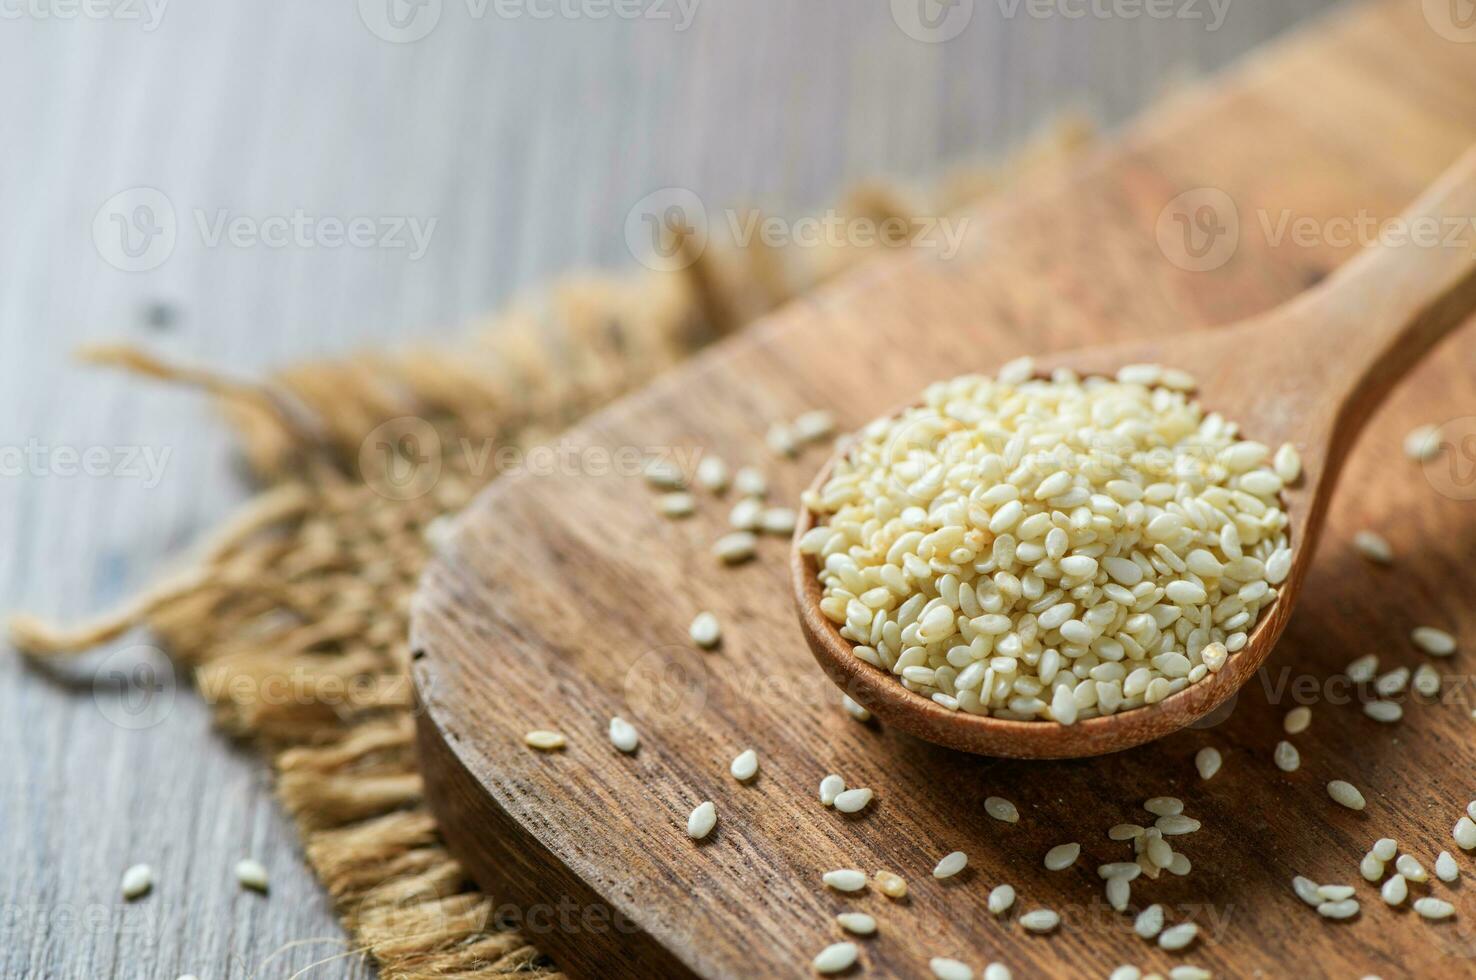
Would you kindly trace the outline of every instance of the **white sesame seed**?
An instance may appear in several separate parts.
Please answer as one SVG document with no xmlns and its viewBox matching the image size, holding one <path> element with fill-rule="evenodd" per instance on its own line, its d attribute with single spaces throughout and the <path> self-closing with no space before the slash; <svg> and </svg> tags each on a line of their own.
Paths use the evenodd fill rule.
<svg viewBox="0 0 1476 980">
<path fill-rule="evenodd" d="M 1047 870 L 1058 871 L 1070 867 L 1078 859 L 1080 852 L 1080 843 L 1072 842 L 1054 846 L 1046 854 L 1044 858 L 1044 866 Z"/>
<path fill-rule="evenodd" d="M 121 888 L 124 898 L 131 901 L 148 893 L 152 888 L 154 878 L 152 868 L 146 864 L 137 864 L 126 869 L 121 880 Z"/>
<path fill-rule="evenodd" d="M 998 369 L 997 376 L 1000 383 L 1008 385 L 1019 385 L 1031 379 L 1035 372 L 1034 360 L 1026 355 L 1007 362 Z"/>
<path fill-rule="evenodd" d="M 609 737 L 613 745 L 620 751 L 627 754 L 632 753 L 636 750 L 639 744 L 639 735 L 636 729 L 627 721 L 619 716 L 611 717 L 609 728 Z"/>
<path fill-rule="evenodd" d="M 1364 704 L 1363 709 L 1365 715 L 1374 720 L 1385 723 L 1391 723 L 1399 721 L 1403 714 L 1403 707 L 1397 703 L 1388 701 L 1372 701 Z"/>
<path fill-rule="evenodd" d="M 1042 908 L 1027 912 L 1020 916 L 1019 920 L 1022 927 L 1033 933 L 1046 933 L 1055 929 L 1059 924 L 1059 916 L 1055 911 Z"/>
<path fill-rule="evenodd" d="M 682 492 L 671 492 L 662 495 L 659 499 L 658 504 L 660 510 L 665 516 L 673 518 L 680 518 L 692 515 L 696 508 L 695 499 L 690 493 Z"/>
<path fill-rule="evenodd" d="M 1355 893 L 1353 886 L 1345 885 L 1322 885 L 1318 887 L 1318 895 L 1325 901 L 1340 901 L 1352 897 Z"/>
<path fill-rule="evenodd" d="M 1283 720 L 1283 729 L 1288 734 L 1299 734 L 1309 727 L 1311 720 L 1311 708 L 1306 706 L 1298 706 L 1287 712 Z"/>
<path fill-rule="evenodd" d="M 1122 841 L 1131 840 L 1143 836 L 1144 828 L 1136 824 L 1123 823 L 1115 825 L 1108 830 L 1108 837 L 1115 841 Z"/>
<path fill-rule="evenodd" d="M 1349 898 L 1341 900 L 1323 902 L 1317 906 L 1318 914 L 1326 918 L 1338 920 L 1347 919 L 1357 915 L 1360 910 L 1359 902 L 1355 899 Z"/>
<path fill-rule="evenodd" d="M 860 812 L 872 801 L 874 795 L 872 790 L 868 788 L 857 788 L 843 791 L 835 797 L 833 805 L 837 811 L 848 814 Z"/>
<path fill-rule="evenodd" d="M 983 980 L 1013 980 L 1013 976 L 1010 970 L 1003 963 L 997 962 L 992 962 L 986 966 L 983 976 Z"/>
<path fill-rule="evenodd" d="M 760 529 L 764 532 L 772 535 L 787 536 L 793 534 L 797 523 L 797 514 L 793 509 L 785 507 L 773 507 L 764 510 L 760 522 Z"/>
<path fill-rule="evenodd" d="M 812 410 L 801 415 L 795 419 L 792 425 L 792 433 L 800 442 L 814 442 L 824 439 L 833 432 L 835 425 L 834 418 L 830 412 L 823 410 Z"/>
<path fill-rule="evenodd" d="M 1283 771 L 1288 772 L 1296 771 L 1300 765 L 1300 755 L 1297 749 L 1289 742 L 1284 740 L 1277 743 L 1273 753 L 1273 760 L 1276 766 Z"/>
<path fill-rule="evenodd" d="M 698 464 L 695 475 L 696 481 L 699 485 L 716 494 L 720 494 L 728 488 L 730 480 L 729 471 L 727 465 L 723 459 L 714 455 L 704 455 Z"/>
<path fill-rule="evenodd" d="M 856 720 L 862 722 L 866 722 L 870 720 L 872 716 L 871 712 L 848 696 L 843 694 L 843 704 L 844 708 L 849 715 Z"/>
<path fill-rule="evenodd" d="M 877 923 L 874 917 L 865 913 L 851 912 L 837 914 L 836 920 L 842 929 L 855 935 L 873 935 L 877 929 Z"/>
<path fill-rule="evenodd" d="M 1398 667 L 1378 677 L 1374 683 L 1374 691 L 1382 697 L 1390 697 L 1404 690 L 1408 683 L 1411 673 L 1408 667 Z"/>
<path fill-rule="evenodd" d="M 930 961 L 930 969 L 936 980 L 974 980 L 974 972 L 969 966 L 957 960 L 943 957 L 932 957 Z"/>
<path fill-rule="evenodd" d="M 1199 750 L 1195 757 L 1195 766 L 1201 779 L 1206 780 L 1210 779 L 1218 773 L 1222 764 L 1222 757 L 1220 752 L 1211 746 Z"/>
<path fill-rule="evenodd" d="M 792 457 L 797 454 L 798 444 L 794 434 L 788 425 L 776 422 L 770 426 L 766 434 L 765 441 L 771 451 L 780 456 Z"/>
<path fill-rule="evenodd" d="M 1134 862 L 1113 862 L 1098 866 L 1097 872 L 1102 879 L 1109 879 L 1115 877 L 1124 877 L 1130 880 L 1136 879 L 1142 872 L 1141 866 Z"/>
<path fill-rule="evenodd" d="M 1355 547 L 1363 557 L 1372 562 L 1385 565 L 1391 564 L 1393 560 L 1393 551 L 1387 540 L 1373 531 L 1361 530 L 1354 535 L 1353 542 Z"/>
<path fill-rule="evenodd" d="M 1144 802 L 1144 809 L 1157 816 L 1172 816 L 1181 814 L 1183 810 L 1183 804 L 1181 800 L 1171 797 L 1154 797 Z"/>
<path fill-rule="evenodd" d="M 1174 853 L 1171 847 L 1161 836 L 1149 837 L 1144 836 L 1147 841 L 1145 851 L 1150 861 L 1159 868 L 1167 868 L 1172 862 Z"/>
<path fill-rule="evenodd" d="M 1473 821 L 1476 821 L 1476 800 L 1473 800 L 1467 803 L 1466 811 L 1467 815 L 1471 817 Z"/>
<path fill-rule="evenodd" d="M 1396 873 L 1385 882 L 1380 890 L 1382 901 L 1391 906 L 1396 906 L 1404 902 L 1408 894 L 1407 879 L 1401 874 Z"/>
<path fill-rule="evenodd" d="M 1377 670 L 1378 660 L 1375 654 L 1367 654 L 1357 658 L 1348 664 L 1344 671 L 1345 676 L 1354 683 L 1365 683 L 1372 680 Z"/>
<path fill-rule="evenodd" d="M 1440 880 L 1448 883 L 1457 880 L 1460 874 L 1458 865 L 1449 851 L 1441 851 L 1435 862 L 1435 874 Z"/>
<path fill-rule="evenodd" d="M 1131 885 L 1129 879 L 1125 877 L 1114 877 L 1108 879 L 1105 885 L 1105 895 L 1110 906 L 1117 911 L 1125 911 L 1131 898 Z"/>
<path fill-rule="evenodd" d="M 1417 693 L 1427 697 L 1435 697 L 1439 695 L 1442 685 L 1441 673 L 1429 664 L 1421 664 L 1414 673 L 1412 681 L 1412 686 Z"/>
<path fill-rule="evenodd" d="M 1393 839 L 1385 837 L 1376 841 L 1371 849 L 1371 853 L 1382 862 L 1387 862 L 1395 859 L 1397 852 L 1397 842 Z"/>
<path fill-rule="evenodd" d="M 1136 917 L 1134 924 L 1134 932 L 1140 937 L 1146 940 L 1152 940 L 1162 931 L 1165 920 L 1165 911 L 1163 906 L 1155 903 L 1148 906 Z"/>
<path fill-rule="evenodd" d="M 235 873 L 238 883 L 246 888 L 265 893 L 269 890 L 269 882 L 268 873 L 264 865 L 254 859 L 247 858 L 238 862 L 235 867 Z"/>
<path fill-rule="evenodd" d="M 865 890 L 867 879 L 863 872 L 853 869 L 843 869 L 826 872 L 823 876 L 823 881 L 825 885 L 838 891 L 850 893 Z"/>
<path fill-rule="evenodd" d="M 765 512 L 765 506 L 761 500 L 754 498 L 742 498 L 734 505 L 729 514 L 729 525 L 735 529 L 750 532 L 759 530 L 762 524 Z"/>
<path fill-rule="evenodd" d="M 1155 827 L 1161 831 L 1165 836 L 1183 835 L 1197 832 L 1201 827 L 1200 821 L 1182 814 L 1159 817 L 1155 822 Z"/>
<path fill-rule="evenodd" d="M 689 816 L 686 829 L 688 836 L 695 840 L 701 840 L 707 837 L 715 827 L 717 816 L 714 804 L 710 801 L 704 801 L 695 808 Z"/>
<path fill-rule="evenodd" d="M 744 751 L 734 758 L 730 766 L 730 773 L 737 780 L 741 782 L 747 782 L 755 777 L 759 768 L 759 761 L 756 751 L 750 748 Z"/>
<path fill-rule="evenodd" d="M 812 963 L 813 970 L 821 974 L 832 974 L 841 972 L 848 969 L 856 963 L 859 953 L 857 945 L 850 942 L 840 942 L 828 946 L 815 957 Z"/>
<path fill-rule="evenodd" d="M 1462 850 L 1468 850 L 1476 849 L 1476 822 L 1473 822 L 1469 815 L 1463 815 L 1456 823 L 1453 830 L 1453 837 L 1455 841 Z"/>
<path fill-rule="evenodd" d="M 1363 810 L 1367 804 L 1360 791 L 1350 783 L 1342 780 L 1332 780 L 1327 785 L 1327 792 L 1334 802 L 1353 810 Z"/>
<path fill-rule="evenodd" d="M 533 730 L 526 733 L 524 737 L 525 744 L 540 751 L 555 751 L 563 749 L 567 743 L 564 735 L 558 732 L 545 730 Z"/>
<path fill-rule="evenodd" d="M 1386 869 L 1385 861 L 1380 860 L 1374 853 L 1370 852 L 1364 855 L 1359 864 L 1360 875 L 1367 881 L 1376 882 L 1382 878 Z"/>
<path fill-rule="evenodd" d="M 1131 965 L 1120 965 L 1110 974 L 1108 980 L 1142 980 L 1143 973 L 1138 967 Z"/>
<path fill-rule="evenodd" d="M 1421 650 L 1433 656 L 1448 656 L 1456 650 L 1456 641 L 1450 633 L 1433 627 L 1422 626 L 1414 629 L 1411 635 L 1412 642 Z"/>
<path fill-rule="evenodd" d="M 1408 433 L 1403 442 L 1403 450 L 1410 459 L 1421 462 L 1433 459 L 1440 451 L 1439 428 L 1433 425 L 1426 424 L 1417 427 Z"/>
<path fill-rule="evenodd" d="M 663 459 L 651 459 L 644 468 L 644 477 L 652 487 L 665 490 L 683 490 L 686 485 L 686 480 L 681 470 L 673 462 Z"/>
<path fill-rule="evenodd" d="M 1182 923 L 1165 929 L 1158 937 L 1158 944 L 1160 948 L 1170 951 L 1177 951 L 1185 948 L 1193 942 L 1198 933 L 1198 927 L 1193 923 Z"/>
<path fill-rule="evenodd" d="M 1166 868 L 1170 873 L 1181 877 L 1189 874 L 1192 869 L 1192 865 L 1188 857 L 1181 852 L 1174 852 L 1171 860 L 1169 864 Z"/>
<path fill-rule="evenodd" d="M 908 890 L 906 881 L 897 874 L 883 870 L 879 870 L 874 877 L 878 888 L 886 897 L 893 899 L 900 899 L 906 897 Z"/>
<path fill-rule="evenodd" d="M 702 649 L 712 649 L 718 646 L 721 641 L 721 624 L 714 613 L 706 611 L 702 611 L 694 618 L 689 628 L 689 636 L 693 643 Z"/>
<path fill-rule="evenodd" d="M 819 789 L 819 795 L 821 803 L 828 807 L 833 805 L 837 796 L 846 790 L 844 780 L 839 775 L 829 774 L 822 779 Z"/>
<path fill-rule="evenodd" d="M 1408 854 L 1400 854 L 1396 861 L 1396 870 L 1410 882 L 1422 883 L 1428 880 L 1428 874 L 1417 859 Z"/>
<path fill-rule="evenodd" d="M 1298 875 L 1293 878 L 1292 883 L 1294 891 L 1303 902 L 1314 907 L 1322 901 L 1318 885 L 1306 877 Z"/>
<path fill-rule="evenodd" d="M 1291 443 L 1285 443 L 1277 451 L 1273 459 L 1273 468 L 1276 474 L 1285 484 L 1290 485 L 1296 482 L 1301 473 L 1301 461 L 1299 453 Z"/>
<path fill-rule="evenodd" d="M 1180 965 L 1172 968 L 1169 974 L 1170 980 L 1211 980 L 1212 976 L 1211 972 L 1203 968 L 1191 965 Z"/>
<path fill-rule="evenodd" d="M 961 872 L 967 865 L 967 855 L 961 851 L 955 851 L 948 854 L 938 862 L 933 871 L 933 877 L 940 879 L 949 878 Z"/>
<path fill-rule="evenodd" d="M 738 493 L 745 497 L 754 497 L 761 498 L 766 496 L 768 492 L 768 481 L 761 471 L 753 467 L 743 467 L 737 471 L 734 480 L 734 486 Z"/>
<path fill-rule="evenodd" d="M 1448 918 L 1454 915 L 1454 906 L 1449 902 L 1433 897 L 1423 897 L 1415 901 L 1413 906 L 1416 912 L 1422 917 L 1429 920 L 1439 920 Z"/>
<path fill-rule="evenodd" d="M 991 796 L 986 798 L 984 805 L 986 814 L 996 820 L 1013 824 L 1019 821 L 1018 809 L 1011 801 L 997 796 Z"/>
<path fill-rule="evenodd" d="M 1005 913 L 1013 906 L 1016 896 L 1015 890 L 1009 884 L 1001 884 L 992 889 L 987 900 L 987 908 L 989 912 L 997 916 Z"/>
<path fill-rule="evenodd" d="M 752 558 L 756 552 L 757 542 L 755 536 L 750 531 L 737 531 L 719 538 L 713 545 L 713 554 L 724 564 L 739 564 Z"/>
</svg>

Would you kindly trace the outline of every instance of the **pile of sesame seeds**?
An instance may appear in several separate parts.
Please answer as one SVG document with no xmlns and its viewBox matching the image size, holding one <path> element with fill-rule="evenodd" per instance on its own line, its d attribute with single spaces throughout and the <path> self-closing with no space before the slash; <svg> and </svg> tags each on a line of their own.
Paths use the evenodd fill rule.
<svg viewBox="0 0 1476 980">
<path fill-rule="evenodd" d="M 825 485 L 802 501 L 822 521 L 803 536 L 799 548 L 816 559 L 823 591 L 820 607 L 860 659 L 892 674 L 904 686 L 954 711 L 1065 724 L 1153 704 L 1216 672 L 1240 649 L 1292 566 L 1280 490 L 1300 477 L 1300 460 L 1290 444 L 1276 451 L 1239 437 L 1235 424 L 1203 409 L 1188 396 L 1194 382 L 1180 372 L 1143 364 L 1123 368 L 1115 378 L 1081 378 L 1064 371 L 1042 381 L 1026 358 L 1005 367 L 997 378 L 967 376 L 932 385 L 918 405 L 869 425 L 841 456 Z"/>
</svg>

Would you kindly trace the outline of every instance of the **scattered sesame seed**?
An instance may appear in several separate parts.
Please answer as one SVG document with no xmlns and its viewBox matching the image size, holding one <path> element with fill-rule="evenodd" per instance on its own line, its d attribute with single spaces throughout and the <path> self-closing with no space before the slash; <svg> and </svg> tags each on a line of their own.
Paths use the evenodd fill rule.
<svg viewBox="0 0 1476 980">
<path fill-rule="evenodd" d="M 734 479 L 734 486 L 738 493 L 745 497 L 763 498 L 768 494 L 768 481 L 761 471 L 753 467 L 745 467 L 738 470 Z"/>
<path fill-rule="evenodd" d="M 1408 888 L 1407 879 L 1401 874 L 1396 873 L 1385 882 L 1379 891 L 1383 901 L 1390 906 L 1397 906 L 1404 902 L 1408 894 Z"/>
<path fill-rule="evenodd" d="M 1378 660 L 1375 654 L 1367 654 L 1357 658 L 1348 664 L 1344 672 L 1345 676 L 1354 683 L 1365 683 L 1372 680 L 1377 670 Z"/>
<path fill-rule="evenodd" d="M 836 919 L 837 923 L 846 931 L 858 935 L 873 935 L 877 930 L 877 923 L 874 917 L 865 913 L 851 912 L 837 914 Z"/>
<path fill-rule="evenodd" d="M 714 804 L 710 801 L 704 801 L 695 808 L 689 816 L 687 823 L 687 835 L 695 840 L 701 840 L 707 837 L 715 827 L 717 816 Z"/>
<path fill-rule="evenodd" d="M 138 864 L 128 868 L 124 873 L 121 880 L 121 887 L 124 898 L 130 901 L 141 897 L 146 894 L 152 889 L 154 878 L 152 868 L 146 864 Z"/>
<path fill-rule="evenodd" d="M 235 873 L 238 883 L 245 887 L 265 894 L 269 888 L 268 871 L 258 860 L 248 858 L 238 862 L 235 867 Z"/>
<path fill-rule="evenodd" d="M 693 620 L 689 628 L 689 635 L 693 643 L 704 649 L 713 649 L 721 643 L 721 625 L 715 614 L 705 611 L 699 613 Z"/>
<path fill-rule="evenodd" d="M 1416 427 L 1407 434 L 1403 442 L 1403 451 L 1410 459 L 1421 462 L 1428 461 L 1438 455 L 1441 447 L 1438 427 L 1428 424 Z"/>
<path fill-rule="evenodd" d="M 1463 815 L 1456 823 L 1453 830 L 1453 837 L 1455 841 L 1462 850 L 1468 850 L 1476 849 L 1476 824 L 1469 815 Z"/>
<path fill-rule="evenodd" d="M 1395 859 L 1397 852 L 1397 842 L 1393 839 L 1385 837 L 1377 840 L 1371 849 L 1371 853 L 1380 861 L 1387 862 Z"/>
<path fill-rule="evenodd" d="M 833 804 L 835 809 L 840 812 L 849 814 L 860 812 L 872 801 L 874 795 L 872 790 L 868 788 L 858 788 L 843 791 L 836 796 Z"/>
<path fill-rule="evenodd" d="M 853 869 L 843 869 L 827 872 L 822 876 L 825 885 L 838 891 L 850 893 L 861 891 L 865 889 L 867 879 L 863 872 Z"/>
<path fill-rule="evenodd" d="M 1157 816 L 1169 816 L 1178 815 L 1183 812 L 1183 804 L 1181 800 L 1171 797 L 1154 797 L 1144 802 L 1144 809 Z"/>
<path fill-rule="evenodd" d="M 992 818 L 999 821 L 1013 824 L 1019 822 L 1019 812 L 1015 805 L 1009 800 L 996 796 L 991 796 L 986 798 L 984 805 L 986 814 Z"/>
<path fill-rule="evenodd" d="M 759 761 L 756 751 L 750 748 L 740 753 L 732 762 L 730 766 L 730 772 L 733 777 L 740 782 L 747 782 L 755 777 L 759 768 Z"/>
<path fill-rule="evenodd" d="M 639 735 L 636 729 L 627 721 L 619 716 L 611 717 L 609 728 L 609 737 L 613 745 L 620 751 L 627 754 L 632 753 L 636 750 L 639 744 Z"/>
<path fill-rule="evenodd" d="M 728 467 L 723 459 L 714 455 L 705 455 L 699 462 L 696 472 L 696 481 L 699 485 L 716 494 L 721 494 L 728 488 L 730 480 Z"/>
<path fill-rule="evenodd" d="M 814 958 L 812 965 L 815 971 L 822 974 L 832 974 L 841 972 L 848 969 L 856 963 L 859 953 L 857 945 L 850 942 L 841 942 L 830 945 L 823 950 Z"/>
<path fill-rule="evenodd" d="M 1292 883 L 1294 891 L 1303 902 L 1314 907 L 1322 901 L 1318 885 L 1306 877 L 1298 875 L 1293 878 Z"/>
<path fill-rule="evenodd" d="M 1422 883 L 1428 881 L 1428 874 L 1417 859 L 1408 854 L 1400 854 L 1396 861 L 1396 870 L 1410 882 Z"/>
<path fill-rule="evenodd" d="M 1300 706 L 1292 709 L 1286 713 L 1283 722 L 1283 729 L 1288 734 L 1300 734 L 1310 726 L 1311 718 L 1311 708 L 1306 706 Z"/>
<path fill-rule="evenodd" d="M 1393 551 L 1387 540 L 1373 531 L 1361 530 L 1354 535 L 1353 544 L 1364 558 L 1377 564 L 1387 565 L 1393 562 Z"/>
<path fill-rule="evenodd" d="M 1435 874 L 1442 882 L 1453 882 L 1459 878 L 1459 868 L 1453 856 L 1447 851 L 1441 851 L 1435 862 Z"/>
<path fill-rule="evenodd" d="M 847 713 L 856 720 L 862 722 L 866 722 L 871 720 L 872 716 L 871 712 L 847 695 L 843 695 L 843 705 Z"/>
<path fill-rule="evenodd" d="M 1056 871 L 1064 870 L 1074 864 L 1079 856 L 1081 848 L 1079 843 L 1072 842 L 1054 846 L 1046 854 L 1044 858 L 1044 866 L 1047 870 Z"/>
<path fill-rule="evenodd" d="M 1357 915 L 1360 910 L 1359 902 L 1355 899 L 1350 898 L 1336 901 L 1325 901 L 1319 904 L 1317 908 L 1318 914 L 1326 918 L 1338 920 L 1347 919 Z"/>
<path fill-rule="evenodd" d="M 906 881 L 900 876 L 892 872 L 879 869 L 874 876 L 878 889 L 889 898 L 894 899 L 904 898 L 908 892 Z"/>
<path fill-rule="evenodd" d="M 733 565 L 742 563 L 752 558 L 756 552 L 757 542 L 755 536 L 750 531 L 737 531 L 719 538 L 713 545 L 713 554 L 724 564 Z"/>
<path fill-rule="evenodd" d="M 1001 884 L 992 889 L 987 900 L 987 908 L 989 912 L 997 916 L 1004 914 L 1013 906 L 1016 896 L 1014 888 L 1007 884 Z"/>
<path fill-rule="evenodd" d="M 1365 809 L 1366 803 L 1365 799 L 1359 790 L 1351 784 L 1342 780 L 1332 780 L 1327 785 L 1327 791 L 1333 801 L 1347 808 L 1360 811 Z"/>
<path fill-rule="evenodd" d="M 1207 747 L 1200 750 L 1195 757 L 1195 766 L 1201 779 L 1206 780 L 1210 779 L 1219 772 L 1222 764 L 1222 757 L 1220 751 L 1212 747 Z"/>
<path fill-rule="evenodd" d="M 974 980 L 974 974 L 973 969 L 961 962 L 953 959 L 942 957 L 933 957 L 930 961 L 930 969 L 936 980 Z"/>
<path fill-rule="evenodd" d="M 1148 906 L 1136 918 L 1134 924 L 1134 932 L 1140 937 L 1146 940 L 1154 940 L 1163 929 L 1165 920 L 1165 911 L 1162 905 L 1154 903 Z"/>
<path fill-rule="evenodd" d="M 1273 760 L 1276 766 L 1283 771 L 1288 772 L 1296 771 L 1300 765 L 1300 754 L 1294 745 L 1284 740 L 1277 743 L 1273 753 Z"/>
<path fill-rule="evenodd" d="M 1413 906 L 1416 912 L 1422 917 L 1429 920 L 1440 920 L 1448 918 L 1454 915 L 1455 910 L 1452 904 L 1444 900 L 1432 897 L 1423 897 L 1415 901 Z"/>
<path fill-rule="evenodd" d="M 566 745 L 566 739 L 564 735 L 558 732 L 545 730 L 533 730 L 526 733 L 524 737 L 525 744 L 540 751 L 555 751 L 563 749 Z"/>
<path fill-rule="evenodd" d="M 967 855 L 961 851 L 953 851 L 940 860 L 933 871 L 933 877 L 940 879 L 944 879 L 954 876 L 963 870 L 967 864 Z"/>
<path fill-rule="evenodd" d="M 1043 908 L 1027 912 L 1020 916 L 1020 923 L 1022 927 L 1031 932 L 1040 934 L 1052 931 L 1059 925 L 1060 919 L 1058 914 L 1052 910 Z"/>
<path fill-rule="evenodd" d="M 1422 626 L 1414 629 L 1411 635 L 1412 642 L 1421 650 L 1433 656 L 1448 656 L 1456 650 L 1456 641 L 1450 633 L 1433 627 Z"/>
<path fill-rule="evenodd" d="M 838 795 L 845 791 L 845 782 L 839 775 L 829 774 L 822 779 L 819 788 L 819 794 L 820 800 L 825 807 L 833 806 Z"/>
<path fill-rule="evenodd" d="M 1158 944 L 1160 948 L 1170 951 L 1177 951 L 1185 948 L 1193 942 L 1198 933 L 1198 927 L 1193 923 L 1182 923 L 1165 929 L 1158 937 Z"/>
</svg>

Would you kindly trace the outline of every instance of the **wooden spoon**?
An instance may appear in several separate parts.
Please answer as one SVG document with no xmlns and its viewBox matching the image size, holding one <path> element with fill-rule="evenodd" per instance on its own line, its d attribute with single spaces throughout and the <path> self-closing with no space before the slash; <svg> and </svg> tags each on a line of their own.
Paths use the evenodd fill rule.
<svg viewBox="0 0 1476 980">
<path fill-rule="evenodd" d="M 814 513 L 801 512 L 790 567 L 803 631 L 815 657 L 832 680 L 886 723 L 932 742 L 979 754 L 1031 758 L 1083 757 L 1126 749 L 1185 727 L 1225 702 L 1262 665 L 1286 626 L 1311 559 L 1337 476 L 1361 428 L 1399 379 L 1443 337 L 1476 310 L 1476 149 L 1471 149 L 1389 228 L 1407 228 L 1408 236 L 1385 235 L 1314 288 L 1278 308 L 1231 326 L 1162 340 L 1083 349 L 1037 360 L 1041 372 L 1064 366 L 1084 375 L 1111 375 L 1124 364 L 1153 363 L 1186 370 L 1198 380 L 1198 403 L 1239 424 L 1243 436 L 1275 448 L 1289 441 L 1301 452 L 1303 478 L 1282 492 L 1294 562 L 1274 604 L 1261 615 L 1244 649 L 1232 655 L 1222 670 L 1153 705 L 1062 726 L 1054 722 L 1004 720 L 947 709 L 903 687 L 890 673 L 857 659 L 835 625 L 818 611 L 821 592 L 815 560 L 798 552 L 798 539 L 817 522 Z M 812 488 L 822 487 L 834 465 L 833 458 L 817 476 Z"/>
</svg>

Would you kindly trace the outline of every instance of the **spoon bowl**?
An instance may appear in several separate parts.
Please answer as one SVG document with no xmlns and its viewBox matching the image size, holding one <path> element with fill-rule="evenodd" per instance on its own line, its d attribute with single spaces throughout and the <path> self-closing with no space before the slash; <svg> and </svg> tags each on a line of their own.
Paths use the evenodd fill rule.
<svg viewBox="0 0 1476 980">
<path fill-rule="evenodd" d="M 1123 365 L 1151 363 L 1186 371 L 1196 379 L 1195 401 L 1237 425 L 1242 435 L 1273 448 L 1291 442 L 1302 458 L 1302 477 L 1281 491 L 1293 564 L 1272 605 L 1262 610 L 1243 648 L 1230 656 L 1222 669 L 1155 704 L 1062 725 L 1053 721 L 1022 721 L 950 710 L 904 687 L 891 673 L 856 658 L 851 644 L 820 610 L 821 590 L 816 559 L 799 551 L 799 541 L 822 517 L 802 507 L 792 545 L 791 577 L 802 629 L 815 658 L 835 684 L 886 723 L 934 743 L 979 754 L 1027 758 L 1085 757 L 1127 749 L 1191 725 L 1228 701 L 1265 661 L 1285 628 L 1305 578 L 1339 471 L 1361 428 L 1390 390 L 1440 339 L 1476 312 L 1476 242 L 1435 237 L 1388 240 L 1368 247 L 1316 287 L 1278 308 L 1232 326 L 1160 339 L 1070 351 L 1037 359 L 1038 376 L 1066 367 L 1081 376 L 1113 376 Z M 1447 228 L 1476 216 L 1476 151 L 1471 149 L 1402 216 L 1405 227 Z M 817 474 L 811 489 L 823 487 L 836 463 L 835 456 Z"/>
</svg>

